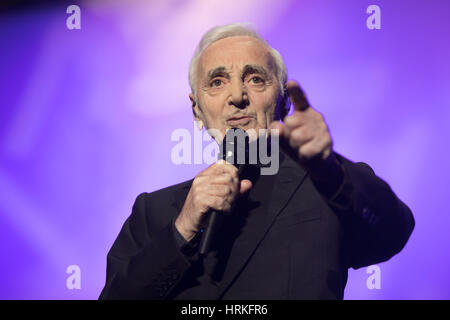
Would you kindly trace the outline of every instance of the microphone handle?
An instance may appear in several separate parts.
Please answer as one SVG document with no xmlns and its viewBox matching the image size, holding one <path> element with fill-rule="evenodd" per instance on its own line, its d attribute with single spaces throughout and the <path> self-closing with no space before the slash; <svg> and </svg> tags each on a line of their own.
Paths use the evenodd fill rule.
<svg viewBox="0 0 450 320">
<path fill-rule="evenodd" d="M 223 217 L 223 213 L 219 212 L 213 209 L 210 213 L 206 229 L 202 229 L 204 233 L 201 239 L 199 249 L 199 254 L 204 255 L 208 253 L 215 236 L 218 232 L 222 223 Z M 238 175 L 241 175 L 245 165 L 238 165 Z"/>
<path fill-rule="evenodd" d="M 199 250 L 200 255 L 204 255 L 208 253 L 213 242 L 215 236 L 218 232 L 217 231 L 220 227 L 222 221 L 223 215 L 223 214 L 215 210 L 212 210 L 209 217 L 208 224 L 201 239 Z"/>
</svg>

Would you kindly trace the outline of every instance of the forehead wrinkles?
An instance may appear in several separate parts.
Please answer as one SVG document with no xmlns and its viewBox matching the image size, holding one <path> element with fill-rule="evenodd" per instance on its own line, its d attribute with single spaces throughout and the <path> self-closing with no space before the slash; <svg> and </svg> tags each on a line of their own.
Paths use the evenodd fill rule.
<svg viewBox="0 0 450 320">
<path fill-rule="evenodd" d="M 275 68 L 275 62 L 266 45 L 260 41 L 252 38 L 230 43 L 230 39 L 235 40 L 231 37 L 216 41 L 203 51 L 203 52 L 199 58 L 199 62 L 197 68 L 198 79 L 207 76 L 208 71 L 221 66 L 227 67 L 228 71 L 232 71 L 236 67 L 242 68 L 246 65 L 258 64 L 263 66 L 268 71 L 274 74 Z M 244 54 L 243 50 L 247 51 Z"/>
</svg>

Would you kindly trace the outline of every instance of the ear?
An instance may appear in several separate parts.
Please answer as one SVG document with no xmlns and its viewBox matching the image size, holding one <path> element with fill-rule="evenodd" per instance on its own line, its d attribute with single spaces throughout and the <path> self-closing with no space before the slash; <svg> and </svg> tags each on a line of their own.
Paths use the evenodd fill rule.
<svg viewBox="0 0 450 320">
<path fill-rule="evenodd" d="M 189 98 L 191 102 L 193 114 L 195 120 L 198 128 L 200 130 L 202 130 L 203 126 L 203 122 L 200 116 L 201 110 L 196 100 L 195 101 L 195 97 L 191 92 L 189 95 Z"/>
</svg>

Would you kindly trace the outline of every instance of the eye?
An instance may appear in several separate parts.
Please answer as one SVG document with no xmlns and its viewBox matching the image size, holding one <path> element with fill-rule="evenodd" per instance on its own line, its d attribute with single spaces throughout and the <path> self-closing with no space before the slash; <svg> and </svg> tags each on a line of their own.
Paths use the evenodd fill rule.
<svg viewBox="0 0 450 320">
<path fill-rule="evenodd" d="M 264 81 L 261 77 L 257 76 L 255 76 L 251 78 L 250 81 L 251 83 L 256 84 L 263 84 L 264 82 Z"/>
<path fill-rule="evenodd" d="M 215 87 L 220 87 L 223 83 L 224 82 L 220 79 L 214 79 L 210 84 L 210 86 Z"/>
</svg>

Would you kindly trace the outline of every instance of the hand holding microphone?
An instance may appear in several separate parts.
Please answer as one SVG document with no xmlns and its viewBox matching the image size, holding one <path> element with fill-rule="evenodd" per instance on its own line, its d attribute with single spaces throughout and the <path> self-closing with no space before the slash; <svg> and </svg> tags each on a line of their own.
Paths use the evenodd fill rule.
<svg viewBox="0 0 450 320">
<path fill-rule="evenodd" d="M 211 235 L 208 237 L 203 237 L 200 247 L 207 250 L 210 244 L 213 230 L 215 226 L 211 227 L 214 223 L 214 218 L 212 222 L 208 218 L 214 215 L 216 219 L 218 215 L 230 212 L 234 203 L 239 195 L 246 193 L 251 189 L 252 185 L 251 181 L 246 179 L 240 181 L 238 175 L 238 168 L 222 159 L 201 172 L 195 177 L 182 209 L 179 215 L 175 221 L 175 226 L 182 236 L 189 242 L 201 228 L 206 227 L 205 232 Z M 208 221 L 210 227 L 208 232 Z M 207 238 L 210 240 L 203 240 Z"/>
</svg>

